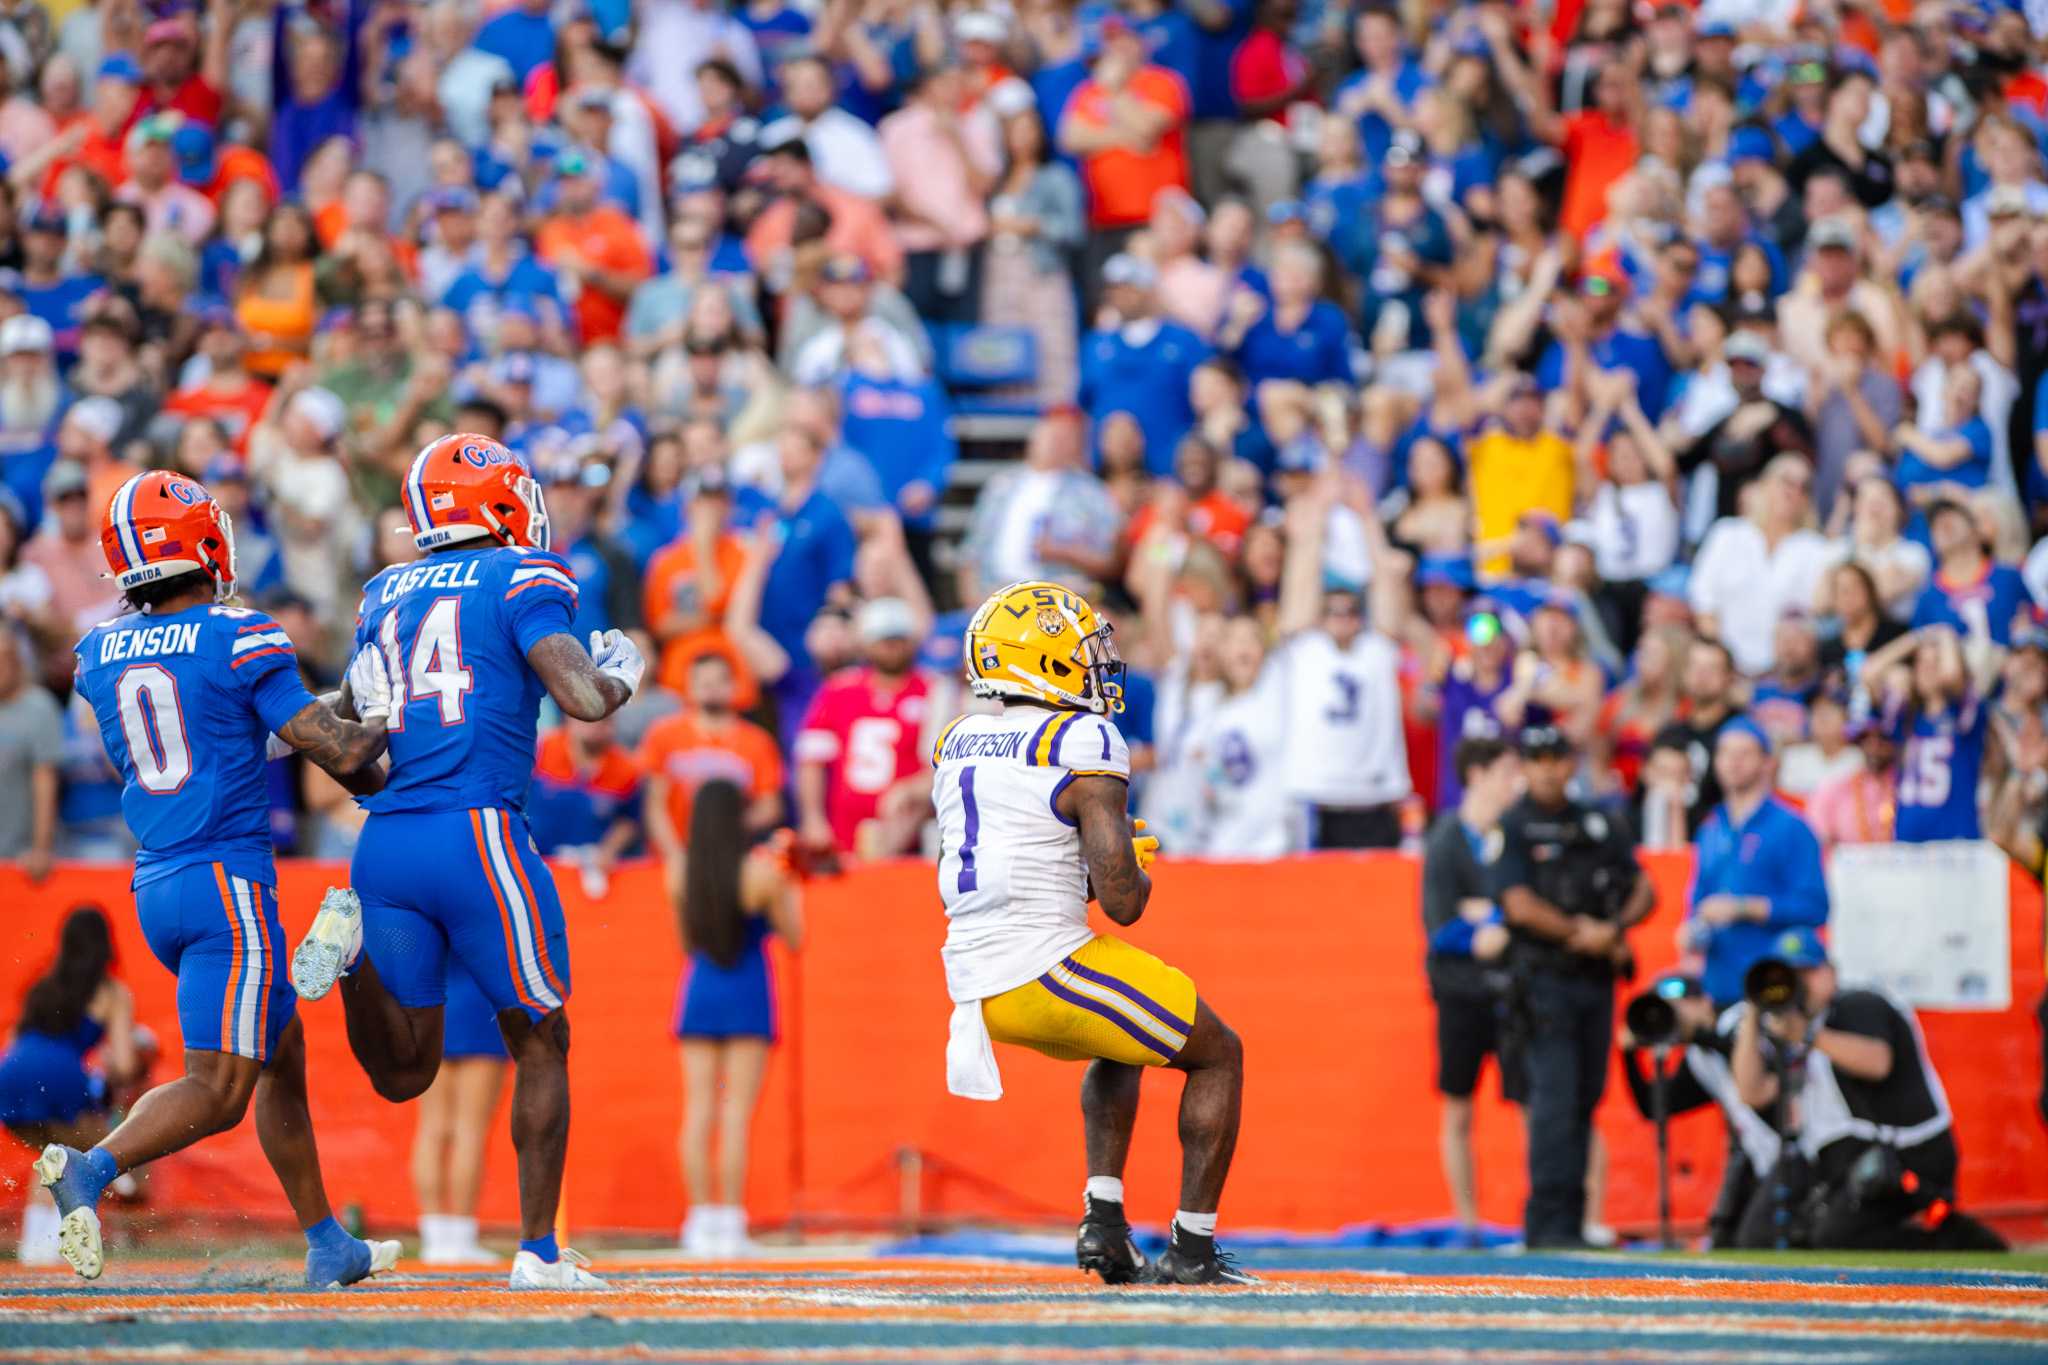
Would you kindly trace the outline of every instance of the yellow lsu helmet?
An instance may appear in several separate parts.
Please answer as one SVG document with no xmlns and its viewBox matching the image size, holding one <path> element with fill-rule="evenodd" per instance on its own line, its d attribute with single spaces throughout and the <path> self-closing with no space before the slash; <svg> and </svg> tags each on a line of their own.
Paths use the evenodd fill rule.
<svg viewBox="0 0 2048 1365">
<path fill-rule="evenodd" d="M 1122 712 L 1122 662 L 1113 641 L 1113 626 L 1102 620 L 1085 599 L 1061 585 L 1045 581 L 1023 581 L 995 591 L 976 612 L 965 633 L 965 677 L 976 697 L 1025 700 L 1100 714 Z"/>
</svg>

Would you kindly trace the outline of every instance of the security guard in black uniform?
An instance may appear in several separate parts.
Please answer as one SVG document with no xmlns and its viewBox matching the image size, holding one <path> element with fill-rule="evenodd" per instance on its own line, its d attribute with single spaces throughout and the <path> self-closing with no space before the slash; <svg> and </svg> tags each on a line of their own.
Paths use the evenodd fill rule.
<svg viewBox="0 0 2048 1365">
<path fill-rule="evenodd" d="M 1528 1248 L 1584 1248 L 1585 1185 L 1594 1112 L 1604 1088 L 1612 1042 L 1615 976 L 1632 968 L 1623 931 L 1646 917 L 1654 906 L 1653 888 L 1635 862 L 1633 837 L 1622 817 L 1571 800 L 1566 791 L 1578 761 L 1571 741 L 1552 725 L 1525 729 L 1520 740 L 1528 792 L 1502 820 L 1503 850 L 1494 870 L 1497 901 L 1512 932 L 1508 960 L 1516 994 L 1508 1025 L 1522 1031 L 1530 1191 L 1524 1217 Z"/>
</svg>

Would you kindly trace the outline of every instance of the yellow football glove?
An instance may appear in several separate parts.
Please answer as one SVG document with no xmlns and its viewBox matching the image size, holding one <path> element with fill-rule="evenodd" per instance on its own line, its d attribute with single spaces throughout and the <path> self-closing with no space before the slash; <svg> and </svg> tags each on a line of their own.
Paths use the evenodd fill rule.
<svg viewBox="0 0 2048 1365">
<path fill-rule="evenodd" d="M 1134 854 L 1140 871 L 1147 871 L 1158 856 L 1160 845 L 1159 838 L 1143 833 L 1146 828 L 1146 823 L 1142 818 L 1133 821 L 1134 836 L 1132 840 Z"/>
</svg>

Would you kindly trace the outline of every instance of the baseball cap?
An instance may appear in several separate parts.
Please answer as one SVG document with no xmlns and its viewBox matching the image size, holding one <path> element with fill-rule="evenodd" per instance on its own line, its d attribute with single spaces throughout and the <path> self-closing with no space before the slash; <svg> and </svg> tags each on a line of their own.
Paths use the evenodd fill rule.
<svg viewBox="0 0 2048 1365">
<path fill-rule="evenodd" d="M 1716 734 L 1716 746 L 1732 737 L 1748 737 L 1767 755 L 1772 754 L 1774 746 L 1767 732 L 1751 718 L 1745 715 L 1738 715 L 1724 722 Z"/>
<path fill-rule="evenodd" d="M 192 35 L 186 24 L 176 17 L 160 19 L 150 24 L 145 31 L 144 44 L 148 46 L 167 41 L 190 43 Z"/>
<path fill-rule="evenodd" d="M 468 187 L 456 186 L 441 188 L 431 193 L 428 199 L 429 210 L 436 214 L 447 212 L 472 213 L 478 210 L 479 202 L 476 193 Z"/>
<path fill-rule="evenodd" d="M 342 399 L 327 388 L 315 386 L 303 390 L 293 398 L 289 410 L 306 418 L 325 439 L 331 441 L 340 435 L 346 425 L 347 411 Z"/>
<path fill-rule="evenodd" d="M 209 487 L 226 482 L 246 483 L 249 477 L 243 463 L 230 456 L 222 455 L 209 460 L 202 473 L 202 482 Z"/>
<path fill-rule="evenodd" d="M 1810 245 L 1817 249 L 1853 249 L 1856 243 L 1856 235 L 1852 226 L 1839 218 L 1825 218 L 1813 225 L 1808 239 Z"/>
<path fill-rule="evenodd" d="M 967 10 L 956 16 L 953 25 L 953 37 L 960 42 L 975 42 L 1002 43 L 1007 35 L 1007 25 L 999 15 L 980 10 Z"/>
<path fill-rule="evenodd" d="M 1267 209 L 1267 221 L 1270 226 L 1278 227 L 1283 225 L 1304 222 L 1306 217 L 1304 206 L 1300 200 L 1294 199 L 1275 200 Z"/>
<path fill-rule="evenodd" d="M 47 353 L 53 349 L 54 335 L 49 323 L 36 315 L 24 313 L 13 316 L 0 323 L 0 355 L 12 355 L 26 353 Z"/>
<path fill-rule="evenodd" d="M 1126 285 L 1143 289 L 1153 288 L 1157 282 L 1157 272 L 1150 262 L 1132 254 L 1121 252 L 1110 257 L 1104 265 L 1102 274 L 1103 282 L 1108 285 Z"/>
<path fill-rule="evenodd" d="M 75 425 L 87 434 L 104 443 L 111 443 L 122 427 L 124 419 L 121 407 L 114 399 L 102 396 L 93 396 L 78 401 L 65 414 L 64 421 Z"/>
<path fill-rule="evenodd" d="M 563 177 L 582 177 L 590 172 L 589 160 L 580 148 L 570 147 L 559 153 L 555 160 L 557 174 Z"/>
<path fill-rule="evenodd" d="M 2038 650 L 2048 654 L 2048 629 L 2038 624 L 2029 624 L 2015 631 L 2012 637 L 2011 647 L 2014 651 L 2027 650 Z"/>
<path fill-rule="evenodd" d="M 908 604 L 900 598 L 884 597 L 870 600 L 860 608 L 856 621 L 856 630 L 862 642 L 871 643 L 894 639 L 915 639 L 918 633 L 915 616 Z"/>
<path fill-rule="evenodd" d="M 87 493 L 89 486 L 89 478 L 83 465 L 73 460 L 60 460 L 50 466 L 42 481 L 42 493 L 46 501 L 52 501 L 70 495 Z"/>
<path fill-rule="evenodd" d="M 1786 929 L 1773 940 L 1764 956 L 1778 960 L 1796 968 L 1808 968 L 1823 965 L 1828 961 L 1826 951 L 1817 932 L 1811 928 Z"/>
<path fill-rule="evenodd" d="M 1575 753 L 1575 746 L 1562 729 L 1554 725 L 1525 726 L 1518 736 L 1517 747 L 1524 757 L 1550 757 L 1567 756 Z"/>
<path fill-rule="evenodd" d="M 1421 137 L 1411 130 L 1403 129 L 1393 134 L 1383 159 L 1385 164 L 1391 166 L 1405 166 L 1419 163 L 1422 159 L 1424 149 Z"/>
<path fill-rule="evenodd" d="M 1517 528 L 1533 527 L 1541 531 L 1553 547 L 1560 545 L 1563 538 L 1562 529 L 1557 518 L 1550 511 L 1538 508 L 1524 512 L 1517 520 Z"/>
<path fill-rule="evenodd" d="M 1775 158 L 1775 148 L 1770 133 L 1762 128 L 1752 127 L 1743 127 L 1735 130 L 1729 141 L 1727 158 L 1732 166 L 1747 161 L 1773 162 Z"/>
<path fill-rule="evenodd" d="M 532 356 L 524 352 L 514 352 L 500 357 L 492 367 L 492 377 L 501 384 L 529 385 L 534 381 L 536 365 Z"/>
<path fill-rule="evenodd" d="M 1469 555 L 1424 555 L 1417 564 L 1415 579 L 1418 586 L 1449 585 L 1470 591 L 1475 585 L 1473 569 Z"/>
<path fill-rule="evenodd" d="M 187 184 L 197 186 L 209 185 L 215 176 L 215 141 L 212 133 L 204 124 L 188 122 L 176 129 L 170 140 L 173 152 L 177 160 L 180 179 Z"/>
<path fill-rule="evenodd" d="M 1696 24 L 1695 32 L 1697 38 L 1704 40 L 1715 39 L 1733 39 L 1737 34 L 1737 28 L 1726 19 L 1709 17 L 1702 15 Z"/>
<path fill-rule="evenodd" d="M 1768 363 L 1770 349 L 1764 339 L 1751 332 L 1738 330 L 1730 333 L 1724 342 L 1723 357 L 1730 363 L 1747 363 L 1762 367 Z"/>
<path fill-rule="evenodd" d="M 1734 327 L 1755 323 L 1775 326 L 1777 321 L 1775 308 L 1769 296 L 1762 291 L 1752 290 L 1741 294 L 1731 302 L 1726 311 L 1727 322 Z"/>
<path fill-rule="evenodd" d="M 53 207 L 39 203 L 27 217 L 23 225 L 26 231 L 64 235 L 68 235 L 68 225 L 65 215 Z"/>
<path fill-rule="evenodd" d="M 97 73 L 98 79 L 114 79 L 138 86 L 143 82 L 139 66 L 132 57 L 124 53 L 116 53 L 102 60 Z"/>
<path fill-rule="evenodd" d="M 1628 288 L 1627 276 L 1618 268 L 1613 266 L 1604 266 L 1587 273 L 1581 281 L 1581 292 L 1589 296 L 1598 297 L 1626 293 Z"/>
</svg>

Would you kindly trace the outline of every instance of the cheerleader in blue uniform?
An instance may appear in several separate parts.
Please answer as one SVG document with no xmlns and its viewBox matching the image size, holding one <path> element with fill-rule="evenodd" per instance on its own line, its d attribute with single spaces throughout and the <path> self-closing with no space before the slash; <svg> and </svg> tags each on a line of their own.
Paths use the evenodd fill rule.
<svg viewBox="0 0 2048 1365">
<path fill-rule="evenodd" d="M 18 1138 L 39 1150 L 52 1142 L 90 1151 L 112 1129 L 110 1089 L 130 1085 L 144 1070 L 133 1018 L 133 1000 L 126 986 L 112 975 L 113 949 L 108 920 L 96 906 L 75 908 L 62 923 L 57 961 L 28 991 L 14 1037 L 0 1059 L 0 1121 Z M 38 1264 L 57 1262 L 59 1213 L 47 1190 L 33 1184 L 24 1210 L 20 1260 Z"/>
<path fill-rule="evenodd" d="M 790 865 L 791 842 L 785 830 L 776 840 L 748 851 L 744 823 L 747 799 L 736 784 L 721 779 L 704 783 L 694 794 L 679 919 L 689 963 L 680 989 L 675 1032 L 682 1046 L 684 1112 L 680 1151 L 690 1205 L 681 1240 L 685 1250 L 706 1256 L 733 1257 L 746 1249 L 746 1216 L 743 1203 L 752 1123 L 777 1026 L 765 942 L 773 933 L 793 952 L 801 944 L 802 916 L 797 878 Z M 715 1131 L 718 1149 L 715 1165 L 712 1150 Z"/>
</svg>

